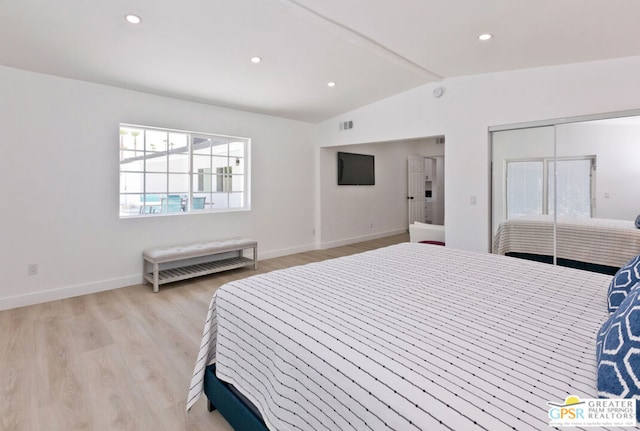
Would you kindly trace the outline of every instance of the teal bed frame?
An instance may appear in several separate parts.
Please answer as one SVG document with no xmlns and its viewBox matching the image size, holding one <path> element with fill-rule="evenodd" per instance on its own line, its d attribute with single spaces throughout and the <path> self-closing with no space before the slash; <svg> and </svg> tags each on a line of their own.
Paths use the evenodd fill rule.
<svg viewBox="0 0 640 431">
<path fill-rule="evenodd" d="M 221 414 L 234 429 L 236 431 L 269 431 L 256 409 L 234 388 L 228 384 L 218 379 L 215 373 L 215 364 L 207 366 L 205 371 L 204 382 L 204 392 L 208 399 L 207 406 L 209 413 L 217 409 Z"/>
<path fill-rule="evenodd" d="M 572 260 L 561 258 L 557 258 L 557 265 L 567 267 L 610 275 L 615 275 L 620 268 L 603 265 Z M 546 263 L 553 264 L 553 256 L 532 254 L 528 253 L 513 252 L 509 252 L 505 254 L 509 256 Z"/>
</svg>

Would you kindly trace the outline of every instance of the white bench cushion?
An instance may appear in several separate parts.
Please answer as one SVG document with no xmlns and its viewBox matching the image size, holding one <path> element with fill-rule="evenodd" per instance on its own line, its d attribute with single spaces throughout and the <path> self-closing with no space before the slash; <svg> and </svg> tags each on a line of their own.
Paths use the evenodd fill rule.
<svg viewBox="0 0 640 431">
<path fill-rule="evenodd" d="M 206 242 L 197 243 L 161 248 L 148 249 L 143 252 L 144 259 L 150 262 L 155 263 L 167 262 L 181 259 L 185 259 L 213 254 L 239 250 L 256 247 L 258 242 L 250 239 L 230 239 L 230 240 Z"/>
</svg>

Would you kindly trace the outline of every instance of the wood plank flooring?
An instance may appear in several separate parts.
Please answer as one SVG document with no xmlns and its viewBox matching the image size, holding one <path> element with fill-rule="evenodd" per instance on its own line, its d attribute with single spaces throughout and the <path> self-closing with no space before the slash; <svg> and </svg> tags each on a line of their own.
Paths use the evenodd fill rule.
<svg viewBox="0 0 640 431">
<path fill-rule="evenodd" d="M 151 285 L 140 285 L 0 312 L 0 431 L 58 431 L 91 430 L 173 431 L 186 430 L 228 431 L 232 429 L 217 412 L 208 413 L 204 396 L 189 413 L 185 413 L 185 402 L 207 310 L 212 293 L 224 283 L 256 274 L 346 255 L 407 241 L 409 235 L 398 235 L 331 249 L 314 251 L 260 261 L 258 271 L 245 268 L 165 285 L 154 295 Z"/>
</svg>

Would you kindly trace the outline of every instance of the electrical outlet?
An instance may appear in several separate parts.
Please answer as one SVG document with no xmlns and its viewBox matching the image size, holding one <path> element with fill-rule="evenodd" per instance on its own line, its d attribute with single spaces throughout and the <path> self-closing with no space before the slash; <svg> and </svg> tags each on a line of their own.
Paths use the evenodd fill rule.
<svg viewBox="0 0 640 431">
<path fill-rule="evenodd" d="M 36 263 L 32 264 L 28 264 L 27 269 L 27 274 L 30 276 L 37 275 L 38 273 L 38 264 L 34 264 Z"/>
</svg>

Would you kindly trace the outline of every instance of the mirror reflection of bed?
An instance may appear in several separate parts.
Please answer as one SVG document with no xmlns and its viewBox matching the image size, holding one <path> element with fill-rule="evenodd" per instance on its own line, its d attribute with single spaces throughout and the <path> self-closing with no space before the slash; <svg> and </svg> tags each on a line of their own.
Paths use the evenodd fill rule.
<svg viewBox="0 0 640 431">
<path fill-rule="evenodd" d="M 554 218 L 550 216 L 525 216 L 506 220 L 499 225 L 493 245 L 495 253 L 545 262 L 552 263 L 554 254 L 559 265 L 605 273 L 612 275 L 640 251 L 640 230 L 635 227 L 634 221 L 609 219 L 558 217 L 555 224 L 556 250 L 552 247 L 554 243 Z"/>
<path fill-rule="evenodd" d="M 640 173 L 636 163 L 640 158 L 640 116 L 619 114 L 612 118 L 565 119 L 534 124 L 492 127 L 492 252 L 610 274 L 614 273 L 640 251 L 640 229 L 636 229 L 634 221 L 640 212 Z"/>
</svg>

